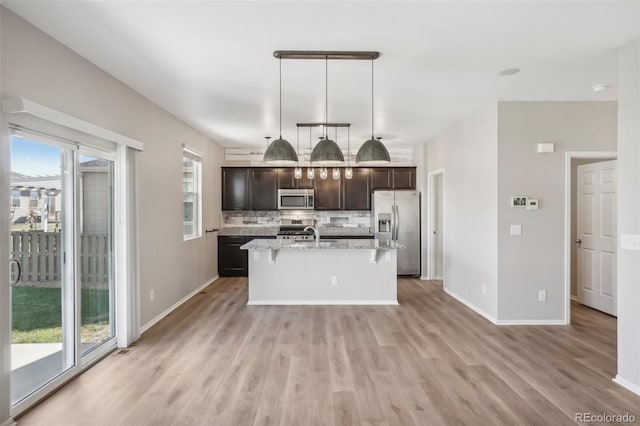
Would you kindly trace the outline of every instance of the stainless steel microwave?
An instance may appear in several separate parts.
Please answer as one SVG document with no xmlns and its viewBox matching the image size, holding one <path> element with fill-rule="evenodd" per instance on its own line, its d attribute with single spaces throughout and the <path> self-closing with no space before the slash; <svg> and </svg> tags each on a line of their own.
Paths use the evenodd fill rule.
<svg viewBox="0 0 640 426">
<path fill-rule="evenodd" d="M 313 210 L 315 205 L 314 202 L 314 190 L 310 189 L 280 189 L 278 192 L 278 210 Z"/>
</svg>

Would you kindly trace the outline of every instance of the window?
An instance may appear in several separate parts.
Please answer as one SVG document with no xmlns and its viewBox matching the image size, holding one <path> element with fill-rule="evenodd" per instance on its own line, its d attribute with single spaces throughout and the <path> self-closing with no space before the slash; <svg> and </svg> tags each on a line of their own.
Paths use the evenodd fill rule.
<svg viewBox="0 0 640 426">
<path fill-rule="evenodd" d="M 17 190 L 13 190 L 12 193 L 12 206 L 15 207 L 20 207 L 21 203 L 21 192 Z"/>
<path fill-rule="evenodd" d="M 37 208 L 39 203 L 40 196 L 39 192 L 35 191 L 31 191 L 30 194 L 29 208 Z"/>
<path fill-rule="evenodd" d="M 183 151 L 183 232 L 184 240 L 201 237 L 201 173 L 201 155 L 190 149 L 184 146 Z"/>
</svg>

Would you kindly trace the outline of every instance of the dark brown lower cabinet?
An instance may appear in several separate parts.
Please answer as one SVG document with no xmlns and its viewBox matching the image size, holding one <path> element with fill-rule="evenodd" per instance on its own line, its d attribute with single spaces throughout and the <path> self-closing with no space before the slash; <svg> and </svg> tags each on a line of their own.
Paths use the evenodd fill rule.
<svg viewBox="0 0 640 426">
<path fill-rule="evenodd" d="M 273 239 L 276 237 L 270 236 L 218 236 L 218 276 L 225 277 L 248 276 L 248 250 L 243 250 L 239 248 L 246 243 L 254 239 Z"/>
</svg>

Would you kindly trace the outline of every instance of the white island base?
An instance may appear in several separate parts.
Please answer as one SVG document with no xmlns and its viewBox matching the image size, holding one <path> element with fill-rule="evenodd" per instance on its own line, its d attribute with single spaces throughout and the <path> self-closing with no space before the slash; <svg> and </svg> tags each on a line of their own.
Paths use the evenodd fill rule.
<svg viewBox="0 0 640 426">
<path fill-rule="evenodd" d="M 375 240 L 344 240 L 327 243 L 322 241 L 318 247 L 313 242 L 297 243 L 288 243 L 275 240 L 253 240 L 242 247 L 249 250 L 249 305 L 397 305 L 397 244 Z"/>
</svg>

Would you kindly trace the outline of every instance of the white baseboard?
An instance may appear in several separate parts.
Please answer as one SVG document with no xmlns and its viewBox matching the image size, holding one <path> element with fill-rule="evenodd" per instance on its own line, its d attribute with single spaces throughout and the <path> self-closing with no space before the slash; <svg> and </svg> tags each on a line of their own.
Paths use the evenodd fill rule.
<svg viewBox="0 0 640 426">
<path fill-rule="evenodd" d="M 430 280 L 430 278 L 426 276 L 420 276 L 420 278 L 418 279 L 423 280 Z"/>
<path fill-rule="evenodd" d="M 398 305 L 397 300 L 320 300 L 250 300 L 246 305 Z"/>
<path fill-rule="evenodd" d="M 534 319 L 532 320 L 499 320 L 495 323 L 498 325 L 567 325 L 564 320 L 546 319 L 540 319 L 536 320 Z"/>
<path fill-rule="evenodd" d="M 443 288 L 444 292 L 446 293 L 461 303 L 482 316 L 486 319 L 495 324 L 497 323 L 496 318 L 486 312 L 455 293 L 450 290 L 446 288 Z"/>
<path fill-rule="evenodd" d="M 217 275 L 207 282 L 201 285 L 181 299 L 173 305 L 161 313 L 145 324 L 140 328 L 140 335 L 141 335 L 150 328 L 169 314 L 209 285 L 216 281 L 220 277 Z"/>
<path fill-rule="evenodd" d="M 577 296 L 573 295 L 571 295 L 570 298 L 572 301 L 578 302 L 578 300 Z"/>
<path fill-rule="evenodd" d="M 616 377 L 612 380 L 616 383 L 620 385 L 634 393 L 640 395 L 640 385 L 631 382 L 625 379 L 618 375 L 616 375 Z"/>
<path fill-rule="evenodd" d="M 14 418 L 10 418 L 6 420 L 0 425 L 1 426 L 15 426 L 18 424 L 12 419 Z"/>
</svg>

